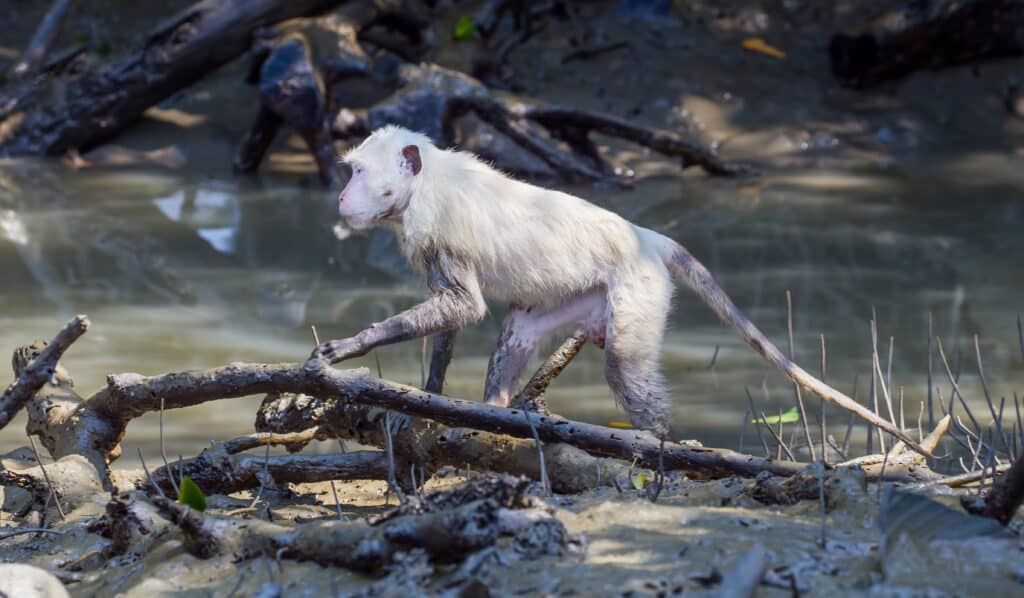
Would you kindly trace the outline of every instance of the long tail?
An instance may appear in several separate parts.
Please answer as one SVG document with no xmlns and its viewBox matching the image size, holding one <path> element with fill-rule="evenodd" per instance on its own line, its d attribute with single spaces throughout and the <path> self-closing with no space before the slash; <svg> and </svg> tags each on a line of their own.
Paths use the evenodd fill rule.
<svg viewBox="0 0 1024 598">
<path fill-rule="evenodd" d="M 928 457 L 933 456 L 898 427 L 876 415 L 844 394 L 811 375 L 788 358 L 743 314 L 721 288 L 707 269 L 685 248 L 669 238 L 659 235 L 658 245 L 661 256 L 668 269 L 681 281 L 691 288 L 710 306 L 723 321 L 733 327 L 741 338 L 795 383 L 828 402 L 851 412 L 867 422 L 893 435 L 914 450 Z"/>
</svg>

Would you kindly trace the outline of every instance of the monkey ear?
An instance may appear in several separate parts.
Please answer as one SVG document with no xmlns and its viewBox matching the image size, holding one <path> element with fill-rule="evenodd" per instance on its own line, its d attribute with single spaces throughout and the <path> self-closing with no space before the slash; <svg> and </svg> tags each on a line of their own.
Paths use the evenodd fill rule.
<svg viewBox="0 0 1024 598">
<path fill-rule="evenodd" d="M 413 175 L 417 174 L 421 171 L 422 165 L 419 150 L 416 145 L 408 145 L 403 148 L 401 152 L 403 158 L 402 167 Z"/>
</svg>

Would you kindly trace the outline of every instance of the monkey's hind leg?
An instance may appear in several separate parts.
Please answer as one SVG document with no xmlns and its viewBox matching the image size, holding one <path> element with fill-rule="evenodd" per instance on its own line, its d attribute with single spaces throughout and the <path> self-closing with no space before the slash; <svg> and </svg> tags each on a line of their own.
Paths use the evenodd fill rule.
<svg viewBox="0 0 1024 598">
<path fill-rule="evenodd" d="M 490 359 L 486 380 L 484 398 L 487 403 L 502 406 L 507 406 L 525 369 L 540 343 L 558 328 L 568 324 L 582 325 L 588 330 L 595 328 L 598 321 L 603 322 L 606 305 L 606 291 L 602 288 L 576 296 L 556 307 L 511 308 L 503 323 L 497 347 Z"/>
<path fill-rule="evenodd" d="M 669 394 L 659 367 L 661 347 L 671 296 L 671 288 L 666 277 L 656 271 L 633 280 L 618 284 L 609 289 L 609 298 L 605 348 L 606 352 L 605 377 L 618 404 L 622 406 L 634 426 L 649 430 L 662 439 L 669 435 L 671 420 L 671 408 Z"/>
</svg>

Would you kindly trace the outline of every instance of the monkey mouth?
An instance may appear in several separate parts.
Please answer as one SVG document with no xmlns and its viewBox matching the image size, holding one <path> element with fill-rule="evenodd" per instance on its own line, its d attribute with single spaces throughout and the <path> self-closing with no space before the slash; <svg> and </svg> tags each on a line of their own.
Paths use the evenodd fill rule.
<svg viewBox="0 0 1024 598">
<path fill-rule="evenodd" d="M 377 218 L 377 214 L 371 214 L 362 213 L 358 214 L 355 214 L 343 216 L 342 217 L 346 225 L 353 230 L 364 230 L 372 227 L 376 225 Z"/>
</svg>

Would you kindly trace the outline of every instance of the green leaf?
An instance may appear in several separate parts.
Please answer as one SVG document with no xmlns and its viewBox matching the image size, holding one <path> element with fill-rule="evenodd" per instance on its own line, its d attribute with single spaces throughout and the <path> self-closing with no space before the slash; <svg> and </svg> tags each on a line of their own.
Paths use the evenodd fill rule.
<svg viewBox="0 0 1024 598">
<path fill-rule="evenodd" d="M 181 481 L 178 498 L 178 502 L 188 506 L 198 511 L 204 511 L 206 507 L 206 503 L 205 496 L 197 485 L 188 476 L 184 476 Z"/>
<path fill-rule="evenodd" d="M 636 490 L 643 490 L 648 484 L 648 475 L 644 472 L 640 472 L 635 476 L 633 477 L 631 481 L 633 485 Z"/>
<path fill-rule="evenodd" d="M 800 416 L 797 407 L 792 407 L 781 415 L 781 419 L 779 415 L 771 416 L 767 416 L 764 421 L 769 424 L 776 424 L 780 423 L 795 423 L 800 421 Z M 751 423 L 757 423 L 761 419 L 757 418 L 751 420 Z"/>
<path fill-rule="evenodd" d="M 472 38 L 475 34 L 475 26 L 471 17 L 467 15 L 464 15 L 459 18 L 455 24 L 453 34 L 455 40 L 464 40 Z"/>
</svg>

